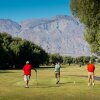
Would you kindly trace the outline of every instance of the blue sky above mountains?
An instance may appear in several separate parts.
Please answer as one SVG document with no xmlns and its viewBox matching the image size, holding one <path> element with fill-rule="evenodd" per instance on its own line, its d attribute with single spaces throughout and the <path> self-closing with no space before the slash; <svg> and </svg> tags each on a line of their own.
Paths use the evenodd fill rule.
<svg viewBox="0 0 100 100">
<path fill-rule="evenodd" d="M 67 15 L 71 16 L 70 4 L 70 0 L 0 0 L 0 19 L 11 19 L 15 21 L 19 22 L 26 19 L 35 18 L 48 18 L 52 17 L 56 15 Z"/>
</svg>

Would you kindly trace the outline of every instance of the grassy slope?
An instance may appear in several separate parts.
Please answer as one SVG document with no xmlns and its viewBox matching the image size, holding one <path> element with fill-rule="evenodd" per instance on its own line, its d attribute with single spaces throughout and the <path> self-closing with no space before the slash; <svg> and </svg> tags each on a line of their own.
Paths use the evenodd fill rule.
<svg viewBox="0 0 100 100">
<path fill-rule="evenodd" d="M 100 98 L 100 81 L 98 80 L 95 81 L 96 85 L 94 87 L 92 86 L 88 87 L 87 84 L 87 74 L 86 67 L 81 67 L 81 68 L 77 66 L 73 66 L 69 67 L 66 67 L 61 69 L 61 84 L 56 85 L 55 82 L 54 74 L 54 70 L 53 68 L 45 69 L 38 69 L 38 83 L 37 85 L 36 78 L 34 70 L 32 70 L 32 74 L 30 82 L 30 88 L 24 88 L 23 74 L 22 70 L 11 70 L 5 71 L 1 70 L 0 73 L 0 100 L 57 100 L 55 99 L 60 100 L 99 100 Z M 98 65 L 97 64 L 95 73 L 97 77 L 97 79 L 100 79 L 99 77 L 100 75 L 100 65 Z M 75 85 L 74 83 L 75 80 Z"/>
</svg>

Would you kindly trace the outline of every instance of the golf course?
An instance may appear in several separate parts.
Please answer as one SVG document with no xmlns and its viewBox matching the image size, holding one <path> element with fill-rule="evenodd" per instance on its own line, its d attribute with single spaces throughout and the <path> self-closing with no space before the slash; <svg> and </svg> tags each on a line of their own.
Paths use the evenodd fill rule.
<svg viewBox="0 0 100 100">
<path fill-rule="evenodd" d="M 87 73 L 86 66 L 79 67 L 78 65 L 74 65 L 68 66 L 69 65 L 62 66 L 61 71 L 61 77 L 60 84 L 56 84 L 56 81 L 54 75 L 54 68 L 38 68 L 37 71 L 37 76 L 36 78 L 36 74 L 34 70 L 32 70 L 32 73 L 29 85 L 29 88 L 24 88 L 23 71 L 21 70 L 0 70 L 0 100 L 57 100 L 55 99 L 60 100 L 100 100 L 100 65 L 98 64 L 96 64 L 95 77 L 95 86 L 88 86 L 87 83 Z"/>
</svg>

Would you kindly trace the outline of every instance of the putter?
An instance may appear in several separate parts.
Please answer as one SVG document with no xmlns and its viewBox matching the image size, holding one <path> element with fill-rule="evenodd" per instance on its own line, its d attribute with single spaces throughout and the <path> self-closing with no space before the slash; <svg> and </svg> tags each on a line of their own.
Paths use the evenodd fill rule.
<svg viewBox="0 0 100 100">
<path fill-rule="evenodd" d="M 37 75 L 37 71 L 36 74 L 36 83 L 38 86 Z"/>
</svg>

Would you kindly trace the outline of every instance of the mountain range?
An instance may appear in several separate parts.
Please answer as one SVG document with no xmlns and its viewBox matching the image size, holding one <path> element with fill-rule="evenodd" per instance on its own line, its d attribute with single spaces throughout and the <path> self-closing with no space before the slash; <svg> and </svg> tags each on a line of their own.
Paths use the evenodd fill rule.
<svg viewBox="0 0 100 100">
<path fill-rule="evenodd" d="M 23 22 L 18 23 L 9 19 L 0 19 L 0 32 L 6 32 L 14 37 L 20 37 L 27 40 L 31 41 L 40 46 L 49 53 L 59 53 L 60 55 L 73 56 L 90 56 L 91 54 L 89 46 L 85 40 L 84 38 L 84 34 L 85 26 L 83 24 L 82 25 L 78 19 L 73 17 L 73 16 L 62 15 L 58 15 L 48 19 L 47 18 L 35 19 L 35 18 L 22 21 Z"/>
</svg>

